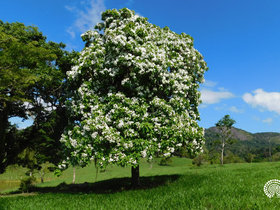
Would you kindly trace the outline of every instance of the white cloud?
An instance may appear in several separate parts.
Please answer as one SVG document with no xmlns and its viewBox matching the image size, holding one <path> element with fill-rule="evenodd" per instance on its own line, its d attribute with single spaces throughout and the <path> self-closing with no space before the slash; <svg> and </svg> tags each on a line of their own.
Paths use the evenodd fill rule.
<svg viewBox="0 0 280 210">
<path fill-rule="evenodd" d="M 85 8 L 81 9 L 75 6 L 65 6 L 65 8 L 69 11 L 74 13 L 77 17 L 75 21 L 72 26 L 68 27 L 67 31 L 73 39 L 74 37 L 75 39 L 76 33 L 83 33 L 90 29 L 93 29 L 94 26 L 101 21 L 101 13 L 105 11 L 105 9 L 104 0 L 88 0 L 81 2 L 81 5 Z"/>
<path fill-rule="evenodd" d="M 226 99 L 234 97 L 234 96 L 231 92 L 227 91 L 214 91 L 206 89 L 202 89 L 201 92 L 201 99 L 203 104 L 212 104 L 219 103 L 222 99 Z"/>
<path fill-rule="evenodd" d="M 229 111 L 236 113 L 243 113 L 243 110 L 241 109 L 239 109 L 235 106 L 231 106 L 229 109 Z"/>
<path fill-rule="evenodd" d="M 66 5 L 65 8 L 70 11 L 73 11 L 77 8 L 67 5 Z"/>
<path fill-rule="evenodd" d="M 268 124 L 272 123 L 273 119 L 272 118 L 268 118 L 261 121 L 264 123 L 268 123 Z"/>
<path fill-rule="evenodd" d="M 76 36 L 75 32 L 73 28 L 74 27 L 68 27 L 70 28 L 66 28 L 68 29 L 66 30 L 69 35 L 73 38 L 77 37 Z"/>
<path fill-rule="evenodd" d="M 280 92 L 265 92 L 265 91 L 261 89 L 256 89 L 258 90 L 253 91 L 253 94 L 247 93 L 244 94 L 243 97 L 242 97 L 245 102 L 255 107 L 263 109 L 270 111 L 275 112 L 280 115 Z"/>
<path fill-rule="evenodd" d="M 207 87 L 212 87 L 216 86 L 217 83 L 213 81 L 207 80 L 206 79 L 202 86 Z"/>
</svg>

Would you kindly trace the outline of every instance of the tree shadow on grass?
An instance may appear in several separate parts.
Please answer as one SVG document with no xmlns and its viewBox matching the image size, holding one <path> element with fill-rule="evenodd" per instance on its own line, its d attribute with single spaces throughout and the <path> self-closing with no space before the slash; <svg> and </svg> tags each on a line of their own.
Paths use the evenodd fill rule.
<svg viewBox="0 0 280 210">
<path fill-rule="evenodd" d="M 204 178 L 204 176 L 198 175 L 163 175 L 159 176 L 140 177 L 140 186 L 136 188 L 131 187 L 131 177 L 120 178 L 116 178 L 90 183 L 87 182 L 79 184 L 67 184 L 64 182 L 56 186 L 50 187 L 38 187 L 36 186 L 31 188 L 29 192 L 34 193 L 61 193 L 78 194 L 82 193 L 83 194 L 108 194 L 125 191 L 133 190 L 137 190 L 150 189 L 168 185 L 170 185 L 181 177 L 186 180 L 188 180 L 183 183 L 187 185 L 186 187 L 188 188 L 196 184 L 200 184 Z M 21 193 L 20 191 L 9 192 L 9 195 Z"/>
<path fill-rule="evenodd" d="M 59 193 L 59 192 L 66 193 L 88 193 L 103 194 L 112 193 L 130 190 L 147 189 L 153 188 L 165 185 L 173 182 L 178 179 L 181 175 L 166 175 L 162 176 L 156 176 L 144 177 L 140 177 L 140 181 L 141 185 L 135 189 L 131 187 L 131 177 L 120 178 L 116 178 L 90 183 L 86 182 L 81 184 L 68 184 L 62 183 L 55 187 L 35 187 L 33 190 L 37 192 L 44 193 L 50 192 Z"/>
</svg>

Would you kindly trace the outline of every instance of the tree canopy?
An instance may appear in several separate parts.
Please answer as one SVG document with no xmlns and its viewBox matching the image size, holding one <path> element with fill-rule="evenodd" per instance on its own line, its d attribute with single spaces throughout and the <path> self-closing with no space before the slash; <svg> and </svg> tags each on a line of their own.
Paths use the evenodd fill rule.
<svg viewBox="0 0 280 210">
<path fill-rule="evenodd" d="M 14 162 L 18 154 L 27 147 L 32 145 L 34 138 L 46 123 L 51 117 L 53 112 L 61 112 L 62 107 L 60 101 L 63 97 L 63 80 L 65 77 L 65 73 L 71 64 L 68 58 L 68 53 L 62 48 L 66 47 L 63 43 L 47 42 L 45 36 L 36 27 L 30 26 L 26 26 L 22 23 L 5 23 L 0 20 L 0 173 L 4 171 L 6 166 Z M 20 117 L 24 119 L 31 117 L 34 119 L 33 127 L 25 131 L 15 131 L 8 121 L 12 117 Z"/>
<path fill-rule="evenodd" d="M 68 127 L 60 140 L 64 145 L 67 156 L 59 168 L 65 168 L 69 165 L 79 165 L 84 166 L 94 159 L 101 168 L 111 163 L 123 166 L 129 166 L 138 167 L 140 158 L 152 159 L 155 155 L 169 157 L 178 149 L 185 146 L 189 153 L 196 153 L 201 151 L 204 141 L 202 128 L 198 126 L 197 121 L 199 117 L 198 107 L 200 100 L 199 84 L 204 81 L 204 72 L 208 69 L 202 56 L 193 46 L 193 38 L 184 33 L 177 34 L 166 27 L 161 28 L 148 22 L 146 18 L 138 16 L 132 11 L 126 8 L 119 10 L 107 10 L 102 15 L 103 22 L 95 26 L 95 30 L 91 30 L 83 34 L 82 38 L 85 42 L 85 47 L 81 52 L 72 69 L 67 72 L 69 82 L 78 87 L 72 98 L 68 101 L 68 105 L 75 120 Z"/>
<path fill-rule="evenodd" d="M 233 125 L 234 124 L 237 122 L 231 118 L 230 115 L 225 115 L 223 118 L 218 121 L 215 125 L 220 129 L 224 128 L 226 129 L 230 129 Z"/>
</svg>

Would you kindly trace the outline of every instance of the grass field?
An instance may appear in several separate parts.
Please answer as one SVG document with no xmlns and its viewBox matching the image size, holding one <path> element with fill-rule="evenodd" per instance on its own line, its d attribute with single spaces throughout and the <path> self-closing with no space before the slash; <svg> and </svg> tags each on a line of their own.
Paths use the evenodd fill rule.
<svg viewBox="0 0 280 210">
<path fill-rule="evenodd" d="M 264 194 L 263 188 L 265 183 L 272 179 L 280 179 L 280 163 L 276 162 L 268 163 L 257 163 L 227 164 L 222 167 L 218 165 L 204 165 L 200 167 L 191 166 L 191 160 L 183 158 L 173 158 L 173 163 L 169 166 L 160 166 L 155 162 L 152 167 L 144 162 L 140 165 L 141 185 L 140 189 L 130 189 L 129 184 L 130 168 L 109 167 L 104 173 L 99 173 L 96 181 L 96 175 L 94 166 L 77 169 L 77 184 L 74 185 L 70 184 L 72 179 L 72 168 L 65 171 L 61 177 L 57 178 L 50 174 L 46 175 L 46 182 L 42 184 L 37 184 L 33 193 L 27 194 L 14 194 L 11 192 L 0 197 L 0 209 L 240 209 L 280 209 L 280 198 L 275 197 L 271 199 Z M 4 174 L 0 175 L 0 180 L 5 181 L 18 179 L 24 174 L 24 169 L 11 168 Z M 65 180 L 66 184 L 59 184 Z"/>
</svg>

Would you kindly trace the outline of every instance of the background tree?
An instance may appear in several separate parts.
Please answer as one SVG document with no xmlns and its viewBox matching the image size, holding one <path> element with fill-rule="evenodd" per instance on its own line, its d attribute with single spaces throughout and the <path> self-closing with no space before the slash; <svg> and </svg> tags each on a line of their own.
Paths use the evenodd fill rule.
<svg viewBox="0 0 280 210">
<path fill-rule="evenodd" d="M 36 27 L 26 26 L 21 23 L 5 23 L 0 20 L 0 173 L 3 173 L 7 165 L 17 162 L 17 155 L 29 147 L 28 151 L 37 151 L 40 144 L 44 144 L 44 151 L 51 152 L 48 146 L 53 139 L 56 139 L 56 143 L 51 147 L 57 148 L 58 140 L 61 133 L 64 128 L 63 123 L 65 124 L 65 110 L 61 102 L 64 94 L 63 85 L 64 87 L 65 72 L 70 69 L 71 63 L 69 58 L 71 54 L 62 49 L 66 46 L 62 43 L 47 42 L 45 36 Z M 10 126 L 9 118 L 14 117 L 19 117 L 26 119 L 32 116 L 34 120 L 33 127 L 17 133 L 21 134 L 16 137 L 12 133 L 15 129 Z M 53 149 L 52 158 L 56 154 Z M 27 154 L 20 157 L 29 157 Z M 54 132 L 48 132 L 51 128 Z M 57 120 L 62 117 L 64 120 Z M 44 139 L 44 143 L 40 140 Z"/>
<path fill-rule="evenodd" d="M 63 73 L 64 76 L 60 82 L 60 86 L 52 86 L 44 89 L 49 91 L 49 93 L 43 93 L 51 95 L 52 100 L 52 109 L 45 111 L 38 110 L 33 116 L 36 114 L 36 117 L 32 126 L 26 129 L 25 130 L 25 138 L 29 139 L 29 142 L 27 146 L 27 151 L 31 151 L 35 153 L 34 155 L 25 157 L 34 157 L 31 159 L 22 159 L 23 156 L 20 154 L 16 161 L 17 163 L 27 167 L 32 171 L 35 170 L 39 170 L 40 177 L 43 182 L 44 170 L 47 170 L 46 167 L 42 168 L 42 163 L 51 163 L 57 166 L 61 160 L 63 156 L 61 144 L 60 139 L 63 132 L 65 128 L 68 123 L 68 114 L 65 105 L 65 100 L 69 97 L 65 92 L 71 92 L 71 88 L 68 84 L 65 79 L 65 74 L 67 70 L 71 69 L 72 61 L 73 58 L 76 57 L 77 53 L 73 51 L 71 53 L 63 51 L 64 55 L 57 60 L 59 70 Z M 49 168 L 54 170 L 54 167 Z M 33 168 L 28 166 L 34 166 Z M 29 163 L 33 162 L 33 164 Z"/>
<path fill-rule="evenodd" d="M 163 29 L 148 22 L 146 18 L 137 16 L 134 12 L 128 9 L 115 10 L 108 10 L 102 14 L 102 22 L 95 27 L 97 31 L 89 31 L 82 35 L 85 46 L 71 71 L 67 72 L 69 82 L 78 88 L 68 103 L 74 120 L 68 127 L 61 139 L 65 147 L 67 157 L 59 168 L 64 168 L 71 164 L 85 166 L 94 159 L 100 167 L 104 167 L 108 164 L 116 164 L 122 166 L 132 166 L 132 185 L 137 186 L 139 182 L 139 164 L 140 158 L 151 159 L 155 156 L 169 157 L 178 149 L 183 146 L 191 153 L 196 153 L 200 151 L 204 142 L 203 129 L 198 126 L 197 122 L 199 118 L 198 107 L 200 100 L 199 84 L 204 81 L 203 75 L 207 68 L 202 56 L 193 46 L 193 40 L 190 36 L 183 33 L 179 35 L 173 32 L 167 27 Z"/>
<path fill-rule="evenodd" d="M 224 153 L 225 145 L 232 142 L 231 136 L 232 138 L 231 131 L 232 126 L 235 122 L 235 120 L 231 119 L 229 115 L 225 115 L 223 118 L 216 123 L 216 127 L 218 128 L 220 132 L 219 133 L 221 144 L 221 163 L 223 166 L 224 160 Z"/>
<path fill-rule="evenodd" d="M 248 152 L 247 157 L 246 159 L 248 163 L 252 163 L 256 155 L 251 153 L 249 153 Z"/>
</svg>

